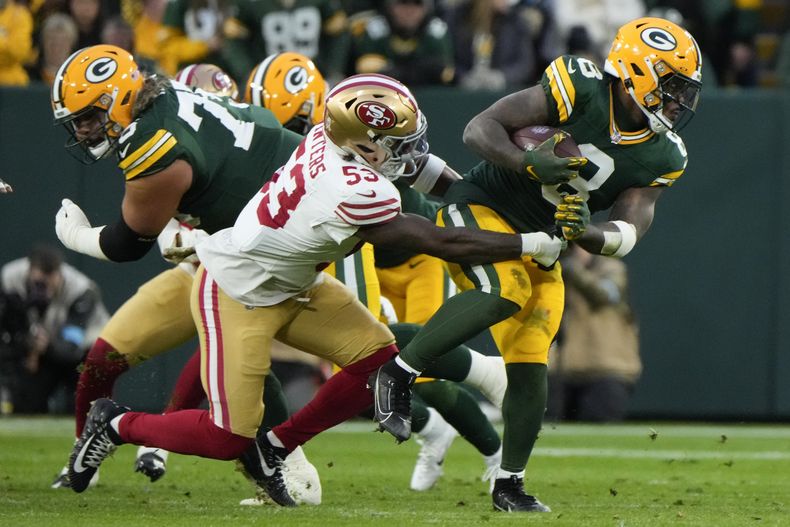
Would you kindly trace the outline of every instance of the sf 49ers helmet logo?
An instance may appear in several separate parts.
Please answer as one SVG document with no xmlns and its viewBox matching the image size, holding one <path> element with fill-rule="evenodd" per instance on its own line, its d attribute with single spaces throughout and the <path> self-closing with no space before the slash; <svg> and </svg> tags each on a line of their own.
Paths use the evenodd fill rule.
<svg viewBox="0 0 790 527">
<path fill-rule="evenodd" d="M 85 79 L 94 84 L 102 82 L 108 79 L 116 72 L 118 65 L 114 59 L 107 57 L 102 57 L 95 60 L 86 68 Z"/>
<path fill-rule="evenodd" d="M 357 116 L 363 123 L 372 128 L 382 130 L 393 128 L 396 123 L 396 116 L 393 110 L 383 104 L 371 101 L 367 101 L 357 106 L 356 111 Z"/>
</svg>

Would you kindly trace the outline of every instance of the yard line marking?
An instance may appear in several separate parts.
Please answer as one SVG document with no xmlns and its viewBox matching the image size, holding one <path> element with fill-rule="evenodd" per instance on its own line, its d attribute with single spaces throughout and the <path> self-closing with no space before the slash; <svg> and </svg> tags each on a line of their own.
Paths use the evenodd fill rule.
<svg viewBox="0 0 790 527">
<path fill-rule="evenodd" d="M 751 452 L 741 451 L 680 450 L 643 450 L 580 448 L 542 448 L 538 447 L 533 450 L 535 456 L 558 457 L 623 458 L 640 459 L 689 460 L 697 459 L 746 460 L 763 460 L 767 461 L 780 460 L 790 460 L 790 452 L 774 451 Z"/>
</svg>

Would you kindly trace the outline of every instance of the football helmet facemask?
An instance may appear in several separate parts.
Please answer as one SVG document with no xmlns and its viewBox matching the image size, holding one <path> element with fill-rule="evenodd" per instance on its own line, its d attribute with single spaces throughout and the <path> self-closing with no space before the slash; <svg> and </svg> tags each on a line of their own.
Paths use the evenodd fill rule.
<svg viewBox="0 0 790 527">
<path fill-rule="evenodd" d="M 327 98 L 324 124 L 326 133 L 332 143 L 361 163 L 370 166 L 392 181 L 416 174 L 427 155 L 429 147 L 426 136 L 427 122 L 409 89 L 393 78 L 377 74 L 362 74 L 349 77 L 333 88 Z"/>
<path fill-rule="evenodd" d="M 131 54 L 121 48 L 110 45 L 96 45 L 76 51 L 62 64 L 54 79 L 51 95 L 55 124 L 63 124 L 71 136 L 65 146 L 76 158 L 84 163 L 89 164 L 105 157 L 113 151 L 119 137 L 132 120 L 132 107 L 144 81 L 143 77 Z M 75 146 L 82 152 L 75 155 Z"/>
<path fill-rule="evenodd" d="M 305 134 L 316 124 L 323 121 L 327 86 L 324 78 L 311 60 L 306 56 L 293 52 L 284 52 L 271 55 L 258 64 L 251 72 L 245 88 L 244 102 L 269 109 L 284 127 L 300 134 Z"/>
<path fill-rule="evenodd" d="M 668 131 L 677 132 L 690 121 L 694 114 L 698 101 L 701 88 L 701 55 L 697 43 L 691 34 L 672 22 L 660 18 L 644 17 L 627 23 L 619 29 L 605 63 L 605 71 L 618 78 L 646 116 L 651 130 L 660 133 Z M 664 114 L 665 103 L 675 101 L 681 108 L 675 117 Z"/>
<path fill-rule="evenodd" d="M 236 101 L 238 94 L 238 89 L 234 80 L 223 70 L 217 66 L 212 64 L 191 64 L 180 70 L 176 75 L 175 80 L 189 87 L 200 89 L 209 93 L 221 96 L 227 96 Z"/>
</svg>

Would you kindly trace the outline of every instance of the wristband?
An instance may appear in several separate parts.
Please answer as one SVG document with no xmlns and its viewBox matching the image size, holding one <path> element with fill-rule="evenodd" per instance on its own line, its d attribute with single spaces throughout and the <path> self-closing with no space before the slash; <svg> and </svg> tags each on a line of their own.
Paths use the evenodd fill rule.
<svg viewBox="0 0 790 527">
<path fill-rule="evenodd" d="M 636 230 L 635 226 L 625 221 L 618 220 L 611 222 L 617 229 L 616 231 L 603 231 L 604 243 L 600 253 L 603 255 L 621 258 L 630 252 L 636 244 Z"/>
<path fill-rule="evenodd" d="M 428 158 L 419 174 L 411 187 L 420 192 L 427 193 L 432 190 L 447 164 L 444 160 L 432 154 L 428 154 Z"/>
<path fill-rule="evenodd" d="M 551 240 L 550 236 L 544 232 L 536 232 L 534 233 L 521 234 L 522 248 L 521 256 L 532 256 L 542 252 L 542 244 Z"/>
<path fill-rule="evenodd" d="M 63 243 L 73 250 L 80 253 L 91 256 L 98 259 L 107 260 L 109 259 L 102 250 L 100 244 L 100 233 L 106 226 L 101 226 L 97 227 L 79 227 L 73 230 L 68 243 Z"/>
</svg>

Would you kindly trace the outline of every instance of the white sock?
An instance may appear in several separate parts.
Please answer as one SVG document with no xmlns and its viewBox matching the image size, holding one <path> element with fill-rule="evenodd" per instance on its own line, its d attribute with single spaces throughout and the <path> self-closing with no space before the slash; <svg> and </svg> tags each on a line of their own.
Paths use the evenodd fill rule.
<svg viewBox="0 0 790 527">
<path fill-rule="evenodd" d="M 501 468 L 500 468 L 497 473 L 496 479 L 508 479 L 516 475 L 519 479 L 523 479 L 525 475 L 525 470 L 518 472 L 513 472 L 507 471 Z"/>
<path fill-rule="evenodd" d="M 421 375 L 421 371 L 415 369 L 402 360 L 402 359 L 399 354 L 395 359 L 396 364 L 402 368 L 403 369 L 417 376 Z"/>
<path fill-rule="evenodd" d="M 419 431 L 414 432 L 427 439 L 430 439 L 431 437 L 437 430 L 444 420 L 437 410 L 431 407 L 427 408 L 429 416 L 423 428 Z"/>
<path fill-rule="evenodd" d="M 498 464 L 501 462 L 502 450 L 501 444 L 499 448 L 495 453 L 487 456 L 483 455 L 486 466 L 490 466 L 494 464 Z"/>
<path fill-rule="evenodd" d="M 281 448 L 285 448 L 285 446 L 281 441 L 274 433 L 273 431 L 269 431 L 268 433 L 267 431 L 267 437 L 269 441 L 273 446 Z"/>
<path fill-rule="evenodd" d="M 297 446 L 286 458 L 288 462 L 293 462 L 306 460 L 305 454 L 301 446 Z"/>
<path fill-rule="evenodd" d="M 110 425 L 115 432 L 118 436 L 119 437 L 121 437 L 119 429 L 119 425 L 120 421 L 125 414 L 120 414 L 114 418 L 110 421 Z"/>
</svg>

